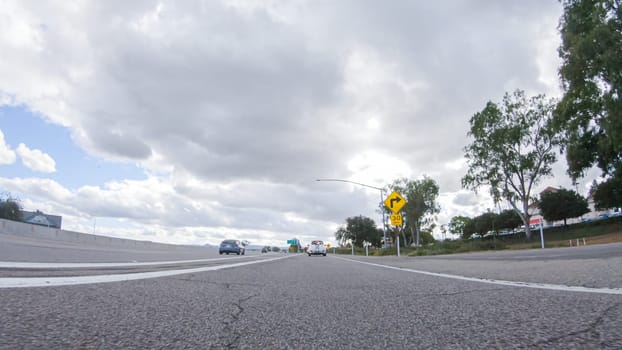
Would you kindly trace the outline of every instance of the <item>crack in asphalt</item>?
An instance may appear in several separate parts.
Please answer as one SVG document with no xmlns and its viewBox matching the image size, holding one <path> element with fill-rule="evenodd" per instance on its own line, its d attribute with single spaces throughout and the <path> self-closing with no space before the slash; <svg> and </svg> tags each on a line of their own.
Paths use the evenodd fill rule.
<svg viewBox="0 0 622 350">
<path fill-rule="evenodd" d="M 551 345 L 556 342 L 562 339 L 570 337 L 574 337 L 583 334 L 588 334 L 589 339 L 593 337 L 601 339 L 600 346 L 607 346 L 606 342 L 602 340 L 602 334 L 596 329 L 604 323 L 606 317 L 608 317 L 611 312 L 622 305 L 622 303 L 615 303 L 602 311 L 596 318 L 593 322 L 589 324 L 586 328 L 555 337 L 550 338 L 541 340 L 536 342 L 532 344 L 532 346 L 547 345 Z"/>
<path fill-rule="evenodd" d="M 207 284 L 218 286 L 223 286 L 227 289 L 231 289 L 232 286 L 251 287 L 263 287 L 263 284 L 242 283 L 220 282 L 215 282 L 207 280 L 195 279 L 194 275 L 190 275 L 186 278 L 172 277 L 172 279 L 180 281 Z"/>
<path fill-rule="evenodd" d="M 233 338 L 227 343 L 225 343 L 225 347 L 228 349 L 236 348 L 236 345 L 241 337 L 242 333 L 232 327 L 235 323 L 239 321 L 241 315 L 245 310 L 242 304 L 247 301 L 253 298 L 258 296 L 258 294 L 254 294 L 240 299 L 232 305 L 236 308 L 230 315 L 232 320 L 227 321 L 223 321 L 224 326 L 225 324 L 226 335 L 232 334 Z M 221 339 L 223 338 L 221 335 Z"/>
<path fill-rule="evenodd" d="M 229 318 L 222 321 L 224 328 L 219 337 L 219 346 L 213 348 L 221 348 L 232 349 L 237 348 L 237 344 L 242 336 L 243 334 L 238 330 L 236 330 L 234 326 L 240 319 L 245 310 L 243 304 L 253 298 L 259 296 L 259 294 L 255 294 L 237 299 L 237 301 L 228 303 L 228 305 L 232 305 L 234 309 L 228 313 Z M 232 287 L 246 287 L 250 286 L 263 288 L 263 285 L 258 284 L 223 282 L 216 282 L 207 280 L 197 279 L 195 274 L 191 274 L 184 278 L 177 277 L 172 279 L 179 281 L 204 284 L 223 287 L 226 290 L 237 290 Z"/>
</svg>

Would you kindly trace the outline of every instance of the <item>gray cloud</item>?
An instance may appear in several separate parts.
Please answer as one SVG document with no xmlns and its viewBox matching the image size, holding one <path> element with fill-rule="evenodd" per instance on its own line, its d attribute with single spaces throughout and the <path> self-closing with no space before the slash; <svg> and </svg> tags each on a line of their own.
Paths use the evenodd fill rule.
<svg viewBox="0 0 622 350">
<path fill-rule="evenodd" d="M 103 194 L 97 191 L 85 196 L 81 205 L 99 213 L 166 225 L 223 226 L 228 216 L 238 228 L 285 232 L 289 230 L 313 232 L 318 223 L 341 223 L 345 217 L 365 213 L 376 218 L 377 195 L 371 191 L 313 181 L 319 177 L 359 178 L 378 186 L 404 175 L 390 168 L 367 175 L 353 173 L 347 162 L 367 152 L 394 157 L 408 166 L 411 178 L 427 173 L 439 182 L 442 192 L 458 191 L 463 170 L 448 170 L 446 164 L 460 158 L 467 139 L 468 119 L 490 100 L 499 100 L 505 91 L 521 88 L 528 91 L 554 93 L 542 64 L 556 65 L 556 43 L 547 43 L 556 27 L 562 8 L 557 2 L 456 1 L 449 3 L 397 1 L 297 1 L 261 3 L 180 2 L 164 1 L 159 5 L 149 1 L 82 3 L 75 5 L 12 3 L 8 9 L 15 19 L 6 26 L 7 32 L 22 24 L 30 31 L 23 37 L 0 37 L 0 51 L 7 53 L 6 66 L 0 69 L 0 93 L 7 94 L 56 123 L 71 129 L 77 143 L 93 154 L 105 158 L 136 161 L 145 165 L 156 163 L 171 170 L 171 205 L 155 210 L 134 202 L 116 212 L 89 204 Z M 204 203 L 201 210 L 180 211 L 172 205 L 189 199 Z M 458 205 L 474 205 L 477 199 L 460 194 L 453 202 Z M 161 211 L 177 212 L 176 220 L 161 218 Z M 295 222 L 283 219 L 285 211 L 305 220 Z"/>
</svg>

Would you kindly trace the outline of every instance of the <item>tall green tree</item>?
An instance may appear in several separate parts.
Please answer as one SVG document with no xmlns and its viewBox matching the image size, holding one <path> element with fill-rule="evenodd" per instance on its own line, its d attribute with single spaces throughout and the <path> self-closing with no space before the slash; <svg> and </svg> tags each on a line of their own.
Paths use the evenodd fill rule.
<svg viewBox="0 0 622 350">
<path fill-rule="evenodd" d="M 420 234 L 420 243 L 423 245 L 431 244 L 435 242 L 436 240 L 431 232 L 427 231 L 421 231 Z"/>
<path fill-rule="evenodd" d="M 464 149 L 468 167 L 467 173 L 462 179 L 462 186 L 476 191 L 482 187 L 488 188 L 496 204 L 505 199 L 520 216 L 525 226 L 527 238 L 530 238 L 528 206 L 533 199 L 531 192 L 541 179 L 551 175 L 552 165 L 556 160 L 554 149 L 558 141 L 550 126 L 555 103 L 542 95 L 527 98 L 522 90 L 516 90 L 513 94 L 506 93 L 500 105 L 489 101 L 483 110 L 472 116 L 468 135 L 473 141 Z"/>
<path fill-rule="evenodd" d="M 464 216 L 454 216 L 456 217 L 452 217 L 450 221 L 448 226 L 449 232 L 453 234 L 457 234 L 464 238 L 465 229 L 466 227 L 472 219 L 468 217 Z"/>
<path fill-rule="evenodd" d="M 476 232 L 483 236 L 484 235 L 491 231 L 495 231 L 496 229 L 495 225 L 497 218 L 497 214 L 490 212 L 486 212 L 474 218 L 475 228 Z"/>
<path fill-rule="evenodd" d="M 538 207 L 545 220 L 552 221 L 564 220 L 564 226 L 567 226 L 567 218 L 575 218 L 589 212 L 588 204 L 587 200 L 575 191 L 564 189 L 558 189 L 558 190 L 543 192 L 541 196 Z"/>
<path fill-rule="evenodd" d="M 555 123 L 561 135 L 563 135 L 569 175 L 575 180 L 580 177 L 595 164 L 603 171 L 604 175 L 609 176 L 622 161 L 622 61 L 622 11 L 619 0 L 562 0 L 564 12 L 559 25 L 562 42 L 558 51 L 563 63 L 559 70 L 563 91 L 563 95 L 556 109 Z M 622 177 L 622 171 L 612 175 Z"/>
<path fill-rule="evenodd" d="M 336 240 L 340 242 L 341 245 L 345 245 L 348 241 L 358 247 L 362 247 L 365 241 L 376 247 L 380 246 L 383 238 L 383 231 L 377 228 L 375 222 L 370 218 L 362 216 L 356 216 L 347 218 L 345 227 L 340 227 L 335 233 Z"/>
<path fill-rule="evenodd" d="M 614 174 L 614 175 L 605 181 L 599 184 L 594 182 L 590 191 L 594 200 L 595 208 L 599 210 L 604 210 L 612 208 L 618 208 L 622 207 L 622 164 L 620 164 Z"/>
<path fill-rule="evenodd" d="M 477 233 L 475 229 L 475 222 L 474 218 L 470 218 L 465 224 L 463 231 L 462 238 L 465 239 L 470 239 L 473 234 Z"/>
<path fill-rule="evenodd" d="M 437 201 L 439 193 L 439 187 L 436 181 L 425 175 L 422 179 L 416 180 L 410 180 L 406 178 L 401 178 L 394 181 L 389 187 L 389 192 L 396 191 L 406 198 L 407 204 L 400 210 L 405 220 L 405 227 L 411 232 L 411 241 L 419 247 L 420 241 L 420 233 L 422 229 L 430 231 L 434 228 L 436 216 L 440 211 L 440 207 Z"/>
<path fill-rule="evenodd" d="M 622 83 L 622 13 L 619 0 L 587 1 L 583 0 L 563 1 L 564 14 L 560 21 L 560 30 L 562 38 L 559 54 L 563 61 L 559 71 L 564 94 L 558 106 L 556 116 L 556 124 L 564 137 L 568 172 L 574 180 L 584 175 L 585 171 L 595 164 L 602 170 L 605 181 L 593 184 L 592 193 L 597 208 L 602 209 L 622 206 L 622 194 L 620 188 L 622 181 L 622 103 L 620 99 Z"/>
<path fill-rule="evenodd" d="M 501 230 L 506 229 L 511 230 L 521 226 L 522 221 L 520 217 L 515 210 L 503 210 L 498 216 L 495 223 L 495 227 Z"/>
</svg>

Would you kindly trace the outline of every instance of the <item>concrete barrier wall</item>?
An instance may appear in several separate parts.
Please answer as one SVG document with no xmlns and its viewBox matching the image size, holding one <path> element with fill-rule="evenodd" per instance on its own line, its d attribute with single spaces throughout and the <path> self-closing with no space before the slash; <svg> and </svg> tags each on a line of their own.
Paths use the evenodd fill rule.
<svg viewBox="0 0 622 350">
<path fill-rule="evenodd" d="M 25 237 L 30 237 L 57 241 L 82 243 L 89 245 L 95 245 L 130 248 L 165 249 L 169 250 L 174 249 L 203 248 L 198 246 L 178 245 L 126 239 L 120 238 L 76 232 L 13 221 L 0 219 L 0 234 L 4 234 Z"/>
</svg>

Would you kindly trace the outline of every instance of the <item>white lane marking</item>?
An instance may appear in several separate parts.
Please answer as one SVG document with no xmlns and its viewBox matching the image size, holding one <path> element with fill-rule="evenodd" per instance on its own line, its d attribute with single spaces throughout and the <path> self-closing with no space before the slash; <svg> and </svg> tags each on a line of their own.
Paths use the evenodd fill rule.
<svg viewBox="0 0 622 350">
<path fill-rule="evenodd" d="M 224 258 L 203 259 L 191 260 L 164 261 L 146 262 L 139 262 L 107 263 L 51 263 L 29 262 L 22 262 L 0 261 L 0 268 L 38 269 L 45 268 L 49 269 L 58 268 L 89 268 L 98 267 L 102 268 L 107 267 L 121 267 L 144 266 L 152 266 L 163 265 L 178 264 L 191 263 L 206 262 L 236 259 L 250 258 L 257 257 L 257 256 L 240 256 Z"/>
<path fill-rule="evenodd" d="M 359 261 L 345 258 L 335 257 L 335 258 L 363 264 L 395 270 L 420 274 L 438 277 L 448 278 L 467 281 L 500 285 L 516 287 L 530 288 L 563 291 L 592 293 L 622 295 L 622 289 L 618 288 L 594 288 L 578 286 L 572 286 L 551 284 L 541 283 L 513 281 L 479 278 L 469 277 L 442 273 L 430 272 L 426 271 L 380 264 Z"/>
<path fill-rule="evenodd" d="M 126 281 L 153 278 L 164 277 L 185 274 L 213 271 L 279 260 L 291 257 L 294 255 L 280 257 L 262 260 L 256 260 L 231 264 L 187 269 L 147 272 L 126 274 L 106 275 L 86 276 L 64 277 L 14 277 L 0 278 L 0 289 L 8 288 L 44 287 L 102 283 Z"/>
</svg>

